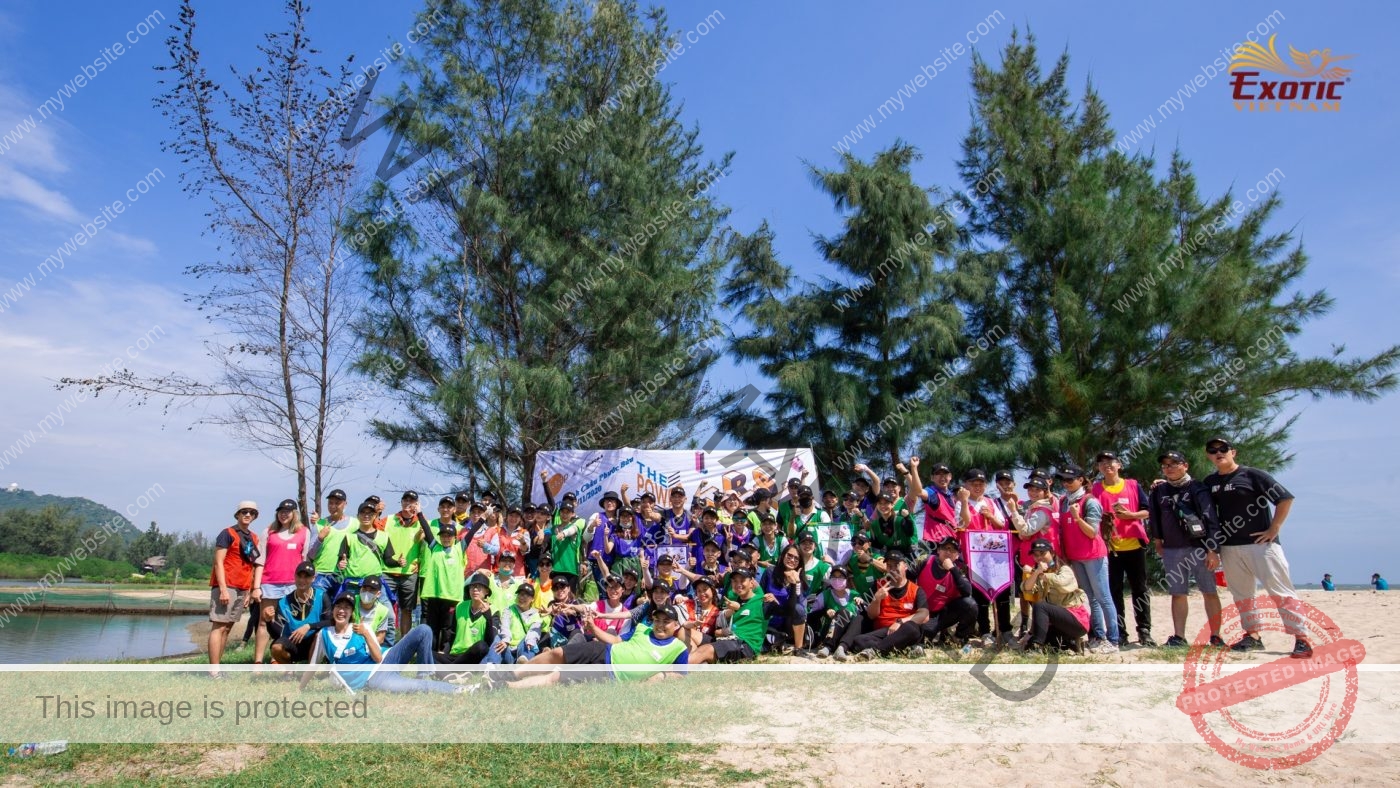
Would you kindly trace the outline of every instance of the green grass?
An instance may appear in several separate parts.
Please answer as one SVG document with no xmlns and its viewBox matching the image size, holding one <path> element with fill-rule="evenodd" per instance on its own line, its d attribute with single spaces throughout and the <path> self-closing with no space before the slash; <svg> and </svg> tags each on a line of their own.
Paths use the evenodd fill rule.
<svg viewBox="0 0 1400 788">
<path fill-rule="evenodd" d="M 18 778 L 41 784 L 76 782 L 117 786 L 158 784 L 254 786 L 284 786 L 290 784 L 357 785 L 361 784 L 519 786 L 566 782 L 578 787 L 674 783 L 684 785 L 704 785 L 762 778 L 760 774 L 716 767 L 704 762 L 705 750 L 679 745 L 546 744 L 534 745 L 464 744 L 438 745 L 245 745 L 237 752 L 249 762 L 240 772 L 231 772 L 232 751 L 207 745 L 139 745 L 76 745 L 60 755 L 18 761 L 6 760 L 0 767 L 0 782 Z"/>
<path fill-rule="evenodd" d="M 37 580 L 58 569 L 64 558 L 47 556 L 7 553 L 0 553 L 0 578 Z M 127 578 L 135 571 L 135 567 L 125 562 L 113 561 L 89 557 L 76 562 L 66 573 L 70 576 L 89 578 Z"/>
</svg>

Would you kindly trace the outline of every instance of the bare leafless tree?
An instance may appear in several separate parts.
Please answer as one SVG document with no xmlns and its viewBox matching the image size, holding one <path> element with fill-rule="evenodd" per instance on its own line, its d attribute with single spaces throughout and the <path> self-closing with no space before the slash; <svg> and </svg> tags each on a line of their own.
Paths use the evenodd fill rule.
<svg viewBox="0 0 1400 788">
<path fill-rule="evenodd" d="M 287 29 L 264 35 L 261 63 L 250 72 L 233 67 L 231 90 L 207 75 L 196 40 L 196 18 L 192 0 L 184 0 L 168 45 L 170 57 L 155 104 L 170 121 L 173 135 L 162 147 L 181 157 L 185 192 L 208 202 L 209 231 L 220 240 L 220 259 L 187 266 L 186 274 L 207 284 L 205 291 L 190 295 L 216 331 L 204 346 L 217 371 L 206 380 L 182 371 L 148 377 L 123 369 L 99 378 L 63 378 L 58 385 L 129 396 L 138 405 L 162 400 L 166 407 L 212 402 L 201 423 L 219 425 L 295 474 L 303 514 L 321 498 L 326 472 L 336 466 L 328 450 L 331 435 L 357 401 L 347 383 L 355 295 L 342 226 L 354 193 L 355 154 L 338 140 L 349 109 L 337 89 L 350 81 L 349 59 L 334 73 L 321 66 L 304 29 L 309 8 L 300 0 L 286 1 Z"/>
</svg>

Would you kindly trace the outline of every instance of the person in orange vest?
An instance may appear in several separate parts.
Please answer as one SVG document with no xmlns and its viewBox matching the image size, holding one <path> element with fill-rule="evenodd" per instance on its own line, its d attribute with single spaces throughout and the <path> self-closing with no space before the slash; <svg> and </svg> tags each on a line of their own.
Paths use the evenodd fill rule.
<svg viewBox="0 0 1400 788">
<path fill-rule="evenodd" d="M 251 604 L 259 601 L 262 568 L 258 561 L 261 555 L 257 537 L 251 530 L 251 525 L 259 514 L 256 502 L 244 500 L 236 508 L 234 525 L 223 529 L 215 539 L 214 559 L 209 583 L 211 602 L 210 615 L 211 627 L 208 644 L 210 669 L 209 676 L 214 679 L 225 678 L 218 668 L 231 630 Z"/>
<path fill-rule="evenodd" d="M 910 561 L 901 553 L 893 550 L 884 557 L 886 568 L 886 582 L 880 586 L 870 601 L 864 616 L 856 617 L 849 626 L 832 657 L 838 661 L 846 661 L 852 654 L 856 660 L 867 660 L 886 655 L 897 649 L 909 648 L 918 645 L 923 635 L 921 627 L 929 618 L 928 602 L 923 589 L 911 582 L 907 574 Z"/>
</svg>

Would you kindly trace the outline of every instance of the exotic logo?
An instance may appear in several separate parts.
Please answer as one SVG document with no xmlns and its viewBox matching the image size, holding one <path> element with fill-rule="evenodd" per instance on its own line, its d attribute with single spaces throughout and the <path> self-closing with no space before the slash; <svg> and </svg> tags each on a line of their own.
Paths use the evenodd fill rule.
<svg viewBox="0 0 1400 788">
<path fill-rule="evenodd" d="M 1271 36 L 1266 47 L 1256 42 L 1248 42 L 1238 47 L 1228 69 L 1233 76 L 1230 84 L 1237 111 L 1284 111 L 1335 112 L 1340 110 L 1343 89 L 1352 70 L 1337 64 L 1355 55 L 1333 55 L 1330 48 L 1303 52 L 1289 45 L 1290 65 L 1275 50 L 1276 34 Z M 1265 72 L 1282 75 L 1283 79 L 1269 79 Z"/>
</svg>

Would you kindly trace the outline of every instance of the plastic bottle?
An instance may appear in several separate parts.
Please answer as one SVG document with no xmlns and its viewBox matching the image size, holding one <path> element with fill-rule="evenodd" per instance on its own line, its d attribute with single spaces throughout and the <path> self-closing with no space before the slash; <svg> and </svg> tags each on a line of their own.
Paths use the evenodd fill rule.
<svg viewBox="0 0 1400 788">
<path fill-rule="evenodd" d="M 23 744 L 18 747 L 8 749 L 8 756 L 23 758 L 39 755 L 51 755 L 65 752 L 69 744 L 65 739 L 53 741 Z"/>
</svg>

